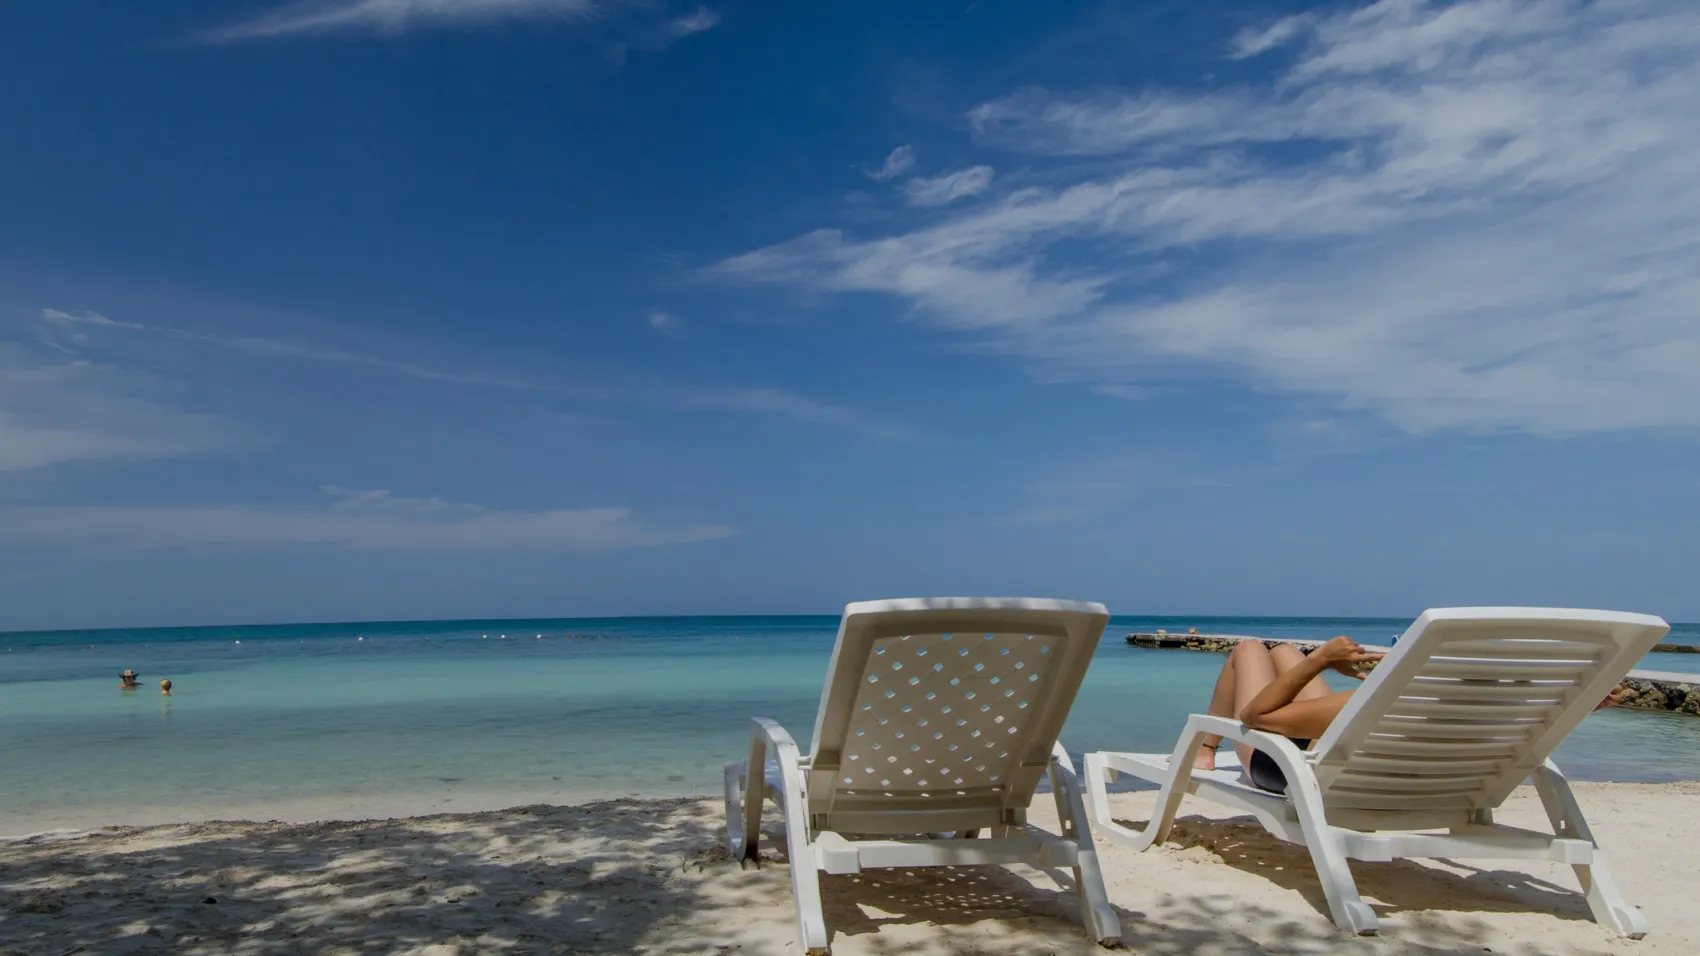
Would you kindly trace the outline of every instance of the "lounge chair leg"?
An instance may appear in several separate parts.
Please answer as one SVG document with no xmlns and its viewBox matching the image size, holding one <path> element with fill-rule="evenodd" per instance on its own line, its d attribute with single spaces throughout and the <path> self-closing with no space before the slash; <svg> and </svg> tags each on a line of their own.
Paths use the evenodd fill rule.
<svg viewBox="0 0 1700 956">
<path fill-rule="evenodd" d="M 1113 820 L 1108 801 L 1107 783 L 1115 771 L 1107 766 L 1106 755 L 1094 752 L 1083 756 L 1083 770 L 1085 795 L 1091 819 L 1112 842 L 1129 846 L 1137 851 L 1144 851 L 1152 845 L 1160 828 L 1156 820 L 1149 821 L 1143 830 L 1137 830 L 1121 825 Z M 1159 810 L 1163 806 L 1159 800 Z"/>
<path fill-rule="evenodd" d="M 827 956 L 830 952 L 819 883 L 819 874 L 813 846 L 805 842 L 801 842 L 787 820 L 789 844 L 788 852 L 798 925 L 800 947 L 810 956 Z M 800 840 L 807 841 L 806 835 L 802 835 Z"/>
<path fill-rule="evenodd" d="M 1556 835 L 1562 838 L 1583 840 L 1593 845 L 1592 863 L 1573 866 L 1595 921 L 1625 936 L 1638 939 L 1646 934 L 1648 926 L 1644 913 L 1624 898 L 1608 866 L 1605 854 L 1594 837 L 1567 781 L 1553 762 L 1548 760 L 1533 775 L 1538 793 Z"/>
<path fill-rule="evenodd" d="M 726 763 L 725 768 L 726 847 L 730 855 L 741 863 L 758 860 L 761 815 L 766 794 L 766 772 L 767 740 L 762 720 L 758 720 L 752 727 L 749 755 L 745 761 Z"/>
<path fill-rule="evenodd" d="M 748 798 L 746 789 L 747 761 L 733 761 L 724 765 L 725 847 L 729 855 L 742 863 L 757 857 L 757 835 L 753 836 L 744 832 L 744 804 Z"/>
<path fill-rule="evenodd" d="M 1137 831 L 1114 822 L 1109 808 L 1107 786 L 1109 774 L 1114 772 L 1103 754 L 1094 753 L 1084 756 L 1085 788 L 1095 822 L 1106 831 L 1109 838 L 1141 852 L 1166 839 L 1170 833 L 1182 799 L 1187 795 L 1195 756 L 1202 744 L 1206 731 L 1194 728 L 1189 724 L 1171 757 L 1168 774 L 1162 783 L 1152 817 L 1143 829 Z"/>
<path fill-rule="evenodd" d="M 1293 805 L 1334 922 L 1341 929 L 1357 935 L 1372 935 L 1378 933 L 1379 921 L 1373 911 L 1361 898 L 1352 875 L 1341 836 L 1325 819 L 1320 791 L 1311 768 L 1296 757 L 1297 748 L 1288 747 L 1270 752 L 1288 779 L 1288 796 Z"/>
<path fill-rule="evenodd" d="M 757 861 L 762 811 L 767 792 L 766 775 L 767 742 L 759 727 L 752 727 L 749 755 L 745 765 L 743 832 L 744 843 L 742 859 Z"/>
<path fill-rule="evenodd" d="M 1118 946 L 1122 940 L 1119 919 L 1109 902 L 1096 856 L 1091 830 L 1079 781 L 1067 752 L 1059 742 L 1054 746 L 1048 770 L 1063 837 L 1076 843 L 1076 863 L 1073 872 L 1085 927 L 1091 937 L 1103 946 Z"/>
<path fill-rule="evenodd" d="M 756 717 L 751 724 L 751 748 L 745 776 L 744 803 L 745 853 L 751 852 L 759 829 L 761 808 L 766 788 L 766 757 L 770 747 L 778 765 L 779 779 L 774 799 L 783 813 L 801 949 L 810 956 L 827 956 L 830 952 L 820 890 L 818 861 L 808 818 L 800 756 L 793 738 L 775 721 Z"/>
</svg>

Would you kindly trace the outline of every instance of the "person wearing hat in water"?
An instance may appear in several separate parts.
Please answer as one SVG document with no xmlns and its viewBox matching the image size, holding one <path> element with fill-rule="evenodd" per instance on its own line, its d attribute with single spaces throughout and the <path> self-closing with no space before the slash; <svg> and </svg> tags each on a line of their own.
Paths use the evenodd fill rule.
<svg viewBox="0 0 1700 956">
<path fill-rule="evenodd" d="M 122 689 L 134 689 L 139 686 L 138 675 L 133 669 L 125 669 L 120 675 L 120 682 L 119 687 Z"/>
</svg>

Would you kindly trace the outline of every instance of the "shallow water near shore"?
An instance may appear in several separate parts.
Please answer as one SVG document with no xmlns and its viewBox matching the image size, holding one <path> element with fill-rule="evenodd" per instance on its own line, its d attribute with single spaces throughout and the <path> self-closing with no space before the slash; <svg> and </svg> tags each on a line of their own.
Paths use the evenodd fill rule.
<svg viewBox="0 0 1700 956">
<path fill-rule="evenodd" d="M 77 821 L 134 822 L 251 813 L 286 804 L 334 811 L 338 804 L 467 807 L 499 800 L 501 794 L 560 803 L 616 795 L 695 795 L 719 792 L 722 763 L 743 753 L 750 715 L 774 716 L 806 747 L 837 623 L 832 617 L 747 617 L 361 624 L 0 634 L 0 766 L 6 768 L 0 834 L 31 832 Z M 1129 647 L 1123 633 L 1157 628 L 1298 638 L 1348 633 L 1366 642 L 1384 642 L 1409 622 L 1396 620 L 1118 618 L 1107 632 L 1062 738 L 1074 754 L 1097 749 L 1168 750 L 1187 713 L 1201 709 L 1222 658 L 1214 654 Z M 1559 750 L 1559 765 L 1577 779 L 1652 781 L 1700 778 L 1700 719 L 1648 712 L 1608 711 L 1591 716 Z M 1661 670 L 1700 670 L 1700 655 L 1658 654 L 1641 666 Z M 115 676 L 127 666 L 141 672 L 142 688 L 121 692 Z M 157 682 L 167 676 L 177 685 L 172 697 L 159 696 Z M 1679 627 L 1672 639 L 1695 639 Z"/>
</svg>

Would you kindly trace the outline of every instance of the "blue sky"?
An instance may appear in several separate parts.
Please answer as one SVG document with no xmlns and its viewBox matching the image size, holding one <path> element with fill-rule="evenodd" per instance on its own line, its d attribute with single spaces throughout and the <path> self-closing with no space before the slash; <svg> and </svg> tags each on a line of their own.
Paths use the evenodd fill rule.
<svg viewBox="0 0 1700 956">
<path fill-rule="evenodd" d="M 1414 614 L 1427 606 L 1480 602 L 1609 606 L 1700 619 L 1700 222 L 1700 8 L 1651 0 L 1388 0 L 1368 5 L 1011 2 L 804 4 L 606 0 L 165 0 L 141 5 L 59 0 L 0 11 L 0 628 L 348 619 L 655 613 L 831 612 L 847 600 L 915 594 L 1016 593 L 1104 600 L 1116 613 Z"/>
</svg>

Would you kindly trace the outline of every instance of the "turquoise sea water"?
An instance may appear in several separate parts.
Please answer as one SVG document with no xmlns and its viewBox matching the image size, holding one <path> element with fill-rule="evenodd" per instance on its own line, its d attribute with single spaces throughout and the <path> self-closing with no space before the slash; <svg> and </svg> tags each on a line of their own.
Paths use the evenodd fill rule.
<svg viewBox="0 0 1700 956">
<path fill-rule="evenodd" d="M 384 623 L 0 634 L 0 812 L 47 823 L 101 809 L 264 805 L 286 799 L 417 797 L 459 792 L 555 794 L 562 799 L 621 794 L 666 795 L 718 793 L 722 763 L 745 749 L 748 716 L 767 715 L 785 723 L 805 749 L 837 623 L 833 616 Z M 1158 628 L 1301 638 L 1347 633 L 1366 642 L 1385 642 L 1409 623 L 1400 620 L 1201 618 L 1117 618 L 1105 636 L 1062 739 L 1074 754 L 1095 749 L 1167 750 L 1187 713 L 1202 709 L 1221 656 L 1129 647 L 1124 633 Z M 1655 780 L 1700 778 L 1700 720 L 1645 712 L 1607 711 L 1590 717 L 1558 754 L 1561 767 L 1582 779 Z M 1700 655 L 1655 654 L 1644 668 L 1700 671 Z M 115 675 L 127 666 L 142 673 L 143 689 L 119 691 Z M 1672 640 L 1700 643 L 1700 627 L 1678 626 Z M 165 676 L 176 682 L 175 695 L 162 699 L 156 683 Z"/>
</svg>

